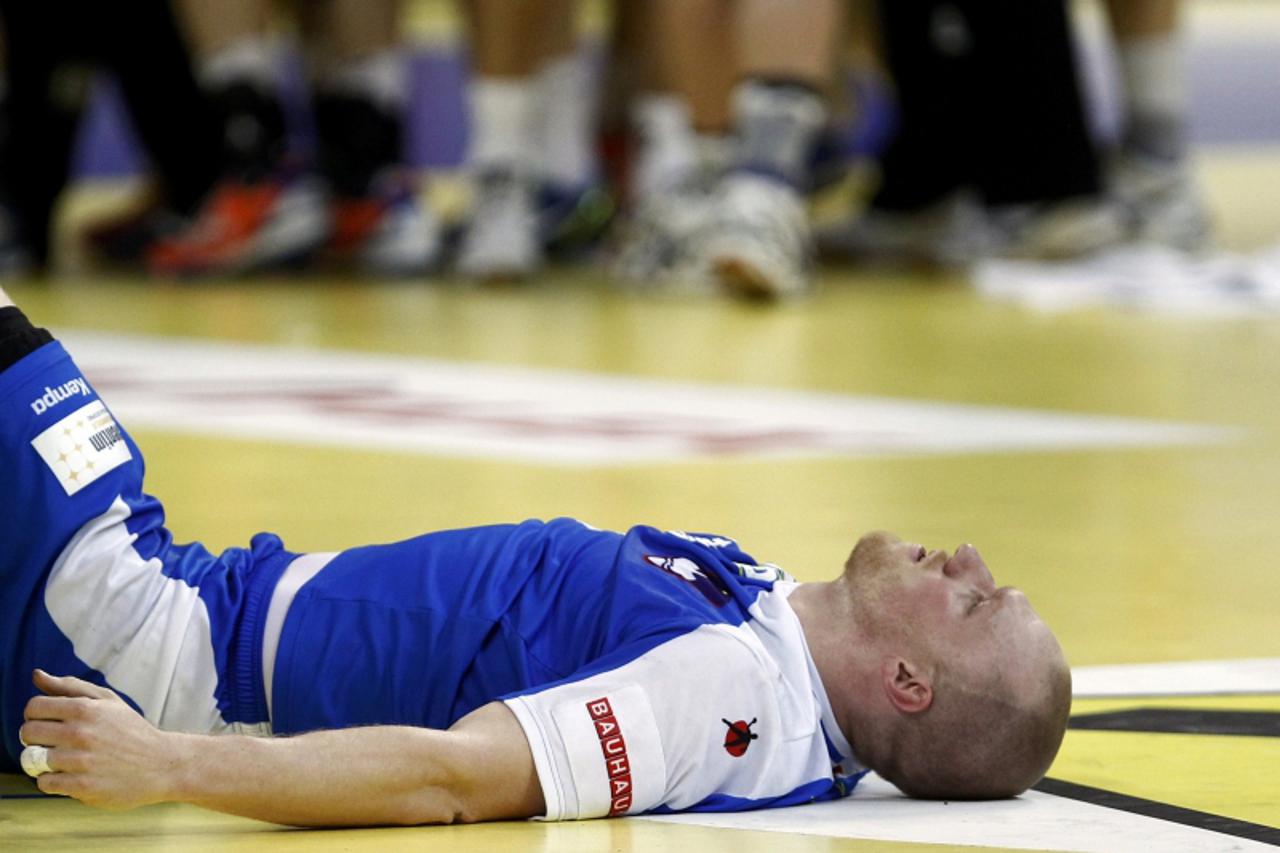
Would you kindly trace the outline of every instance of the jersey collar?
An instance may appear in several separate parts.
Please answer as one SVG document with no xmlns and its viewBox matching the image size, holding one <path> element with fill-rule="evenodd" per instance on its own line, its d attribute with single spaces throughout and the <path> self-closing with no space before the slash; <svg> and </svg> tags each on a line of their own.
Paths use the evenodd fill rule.
<svg viewBox="0 0 1280 853">
<path fill-rule="evenodd" d="M 853 749 L 838 725 L 826 691 L 801 628 L 800 633 L 801 643 L 809 672 L 813 695 L 820 709 L 823 732 L 829 746 L 839 757 L 833 756 L 833 760 L 841 764 L 846 774 L 853 774 L 866 768 L 856 759 Z M 792 581 L 779 581 L 774 584 L 774 591 L 786 599 L 799 587 L 800 583 Z"/>
</svg>

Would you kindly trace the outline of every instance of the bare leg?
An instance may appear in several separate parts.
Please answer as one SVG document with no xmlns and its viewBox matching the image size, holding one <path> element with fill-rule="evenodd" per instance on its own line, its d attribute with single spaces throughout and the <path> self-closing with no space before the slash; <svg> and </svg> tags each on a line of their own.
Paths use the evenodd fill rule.
<svg viewBox="0 0 1280 853">
<path fill-rule="evenodd" d="M 538 153 L 539 105 L 538 74 L 550 46 L 573 39 L 573 4 L 556 0 L 469 0 L 463 5 L 468 15 L 473 76 L 469 89 L 471 129 L 468 159 L 476 178 L 476 204 L 459 252 L 457 269 L 468 277 L 486 280 L 511 280 L 526 277 L 541 265 L 542 249 L 537 227 L 534 195 L 541 158 Z"/>
<path fill-rule="evenodd" d="M 342 198 L 361 198 L 369 195 L 376 180 L 389 179 L 402 161 L 402 119 L 407 97 L 407 82 L 399 37 L 400 3 L 396 0 L 311 0 L 298 5 L 307 35 L 306 46 L 313 86 L 315 118 L 319 137 L 319 169 L 331 189 Z"/>
<path fill-rule="evenodd" d="M 546 0 L 547 10 L 538 33 L 542 58 L 536 77 L 538 106 L 536 124 L 539 179 L 543 184 L 572 193 L 598 183 L 599 173 L 596 152 L 599 99 L 594 70 L 578 47 L 577 0 Z"/>
<path fill-rule="evenodd" d="M 845 6 L 840 0 L 740 0 L 734 28 L 740 78 L 733 95 L 733 125 L 739 144 L 738 165 L 799 186 L 808 178 L 808 158 L 827 117 L 826 93 L 837 66 L 842 43 Z"/>
<path fill-rule="evenodd" d="M 267 0 L 181 0 L 177 5 L 180 20 L 184 22 L 195 59 L 197 79 L 219 110 L 223 126 L 225 155 L 231 176 L 256 181 L 276 169 L 285 149 L 284 117 L 276 96 L 278 84 L 278 48 L 269 27 L 270 11 Z"/>
<path fill-rule="evenodd" d="M 1128 213 L 1135 238 L 1187 249 L 1201 249 L 1210 243 L 1210 220 L 1191 171 L 1189 137 L 1189 96 L 1181 34 L 1181 0 L 1110 0 L 1106 3 L 1116 47 L 1125 112 L 1121 143 L 1113 174 L 1115 194 Z"/>
<path fill-rule="evenodd" d="M 775 78 L 806 83 L 819 90 L 827 86 L 844 40 L 845 3 L 841 0 L 738 0 L 739 6 L 734 28 L 739 70 L 741 77 Z"/>
<path fill-rule="evenodd" d="M 639 145 L 633 164 L 630 189 L 634 199 L 645 199 L 688 184 L 702 169 L 707 152 L 729 129 L 729 96 L 737 73 L 732 50 L 732 18 L 735 0 L 649 0 L 635 8 L 637 52 L 641 62 L 638 93 L 629 113 Z"/>
<path fill-rule="evenodd" d="M 1181 16 L 1182 0 L 1107 0 L 1106 8 L 1112 29 L 1117 38 L 1124 39 L 1149 35 L 1162 35 L 1175 32 L 1178 28 Z"/>
<path fill-rule="evenodd" d="M 544 40 L 538 36 L 546 31 L 545 15 L 551 11 L 543 0 L 469 0 L 465 4 L 471 41 L 472 67 L 480 76 L 500 78 L 523 78 L 533 74 L 543 59 Z"/>
<path fill-rule="evenodd" d="M 324 58 L 339 64 L 367 58 L 398 46 L 401 3 L 396 0 L 312 0 L 299 4 L 299 12 L 313 48 L 323 48 Z"/>
<path fill-rule="evenodd" d="M 261 35 L 268 31 L 269 8 L 263 0 L 180 0 L 176 4 L 180 20 L 187 30 L 193 53 L 201 62 L 234 45 L 246 36 Z"/>
<path fill-rule="evenodd" d="M 419 199 L 416 179 L 404 167 L 403 125 L 409 93 L 406 63 L 401 47 L 400 27 L 402 3 L 398 0 L 300 0 L 296 4 L 305 39 L 317 139 L 317 168 L 328 192 L 330 227 L 327 248 L 333 257 L 380 274 L 407 276 L 426 272 L 440 251 L 439 224 L 430 208 Z"/>
<path fill-rule="evenodd" d="M 734 61 L 732 16 L 735 9 L 734 0 L 651 0 L 649 6 L 652 61 L 649 88 L 678 95 L 688 104 L 695 129 L 703 133 L 724 133 L 729 127 L 729 94 L 739 71 Z"/>
<path fill-rule="evenodd" d="M 1126 114 L 1124 145 L 1146 156 L 1169 160 L 1179 160 L 1185 155 L 1188 97 L 1180 30 L 1181 0 L 1108 0 L 1106 5 L 1116 45 Z"/>
<path fill-rule="evenodd" d="M 826 91 L 835 72 L 841 45 L 844 4 L 839 0 L 739 0 L 734 30 L 739 81 L 734 87 L 731 109 L 735 148 L 732 168 L 721 184 L 713 229 L 701 250 L 720 285 L 730 292 L 756 298 L 775 299 L 802 295 L 812 290 L 810 230 L 803 195 L 811 175 L 810 157 L 827 120 Z"/>
</svg>

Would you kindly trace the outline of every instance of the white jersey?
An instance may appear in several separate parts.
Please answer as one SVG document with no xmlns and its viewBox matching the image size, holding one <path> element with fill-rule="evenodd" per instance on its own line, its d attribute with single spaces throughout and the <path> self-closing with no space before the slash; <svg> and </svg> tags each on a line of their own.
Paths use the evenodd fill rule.
<svg viewBox="0 0 1280 853">
<path fill-rule="evenodd" d="M 736 810 L 827 799 L 850 791 L 862 771 L 840 731 L 804 641 L 801 625 L 786 599 L 798 584 L 781 580 L 756 596 L 745 622 L 707 624 L 667 640 L 624 664 L 507 700 L 529 739 L 547 807 L 546 819 L 572 819 L 629 813 L 698 810 Z"/>
</svg>

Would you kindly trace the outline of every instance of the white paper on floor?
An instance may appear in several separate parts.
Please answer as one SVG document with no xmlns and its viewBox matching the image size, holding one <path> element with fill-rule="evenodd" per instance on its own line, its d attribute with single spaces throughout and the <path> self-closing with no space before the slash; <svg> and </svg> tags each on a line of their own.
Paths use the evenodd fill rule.
<svg viewBox="0 0 1280 853">
<path fill-rule="evenodd" d="M 1247 256 L 1222 252 L 1192 255 L 1163 247 L 1138 245 L 1121 247 L 1072 261 L 1028 261 L 993 259 L 978 263 L 971 274 L 974 286 L 985 296 L 1017 302 L 1037 311 L 1049 313 L 1095 307 L 1114 307 L 1142 311 L 1197 315 L 1234 316 L 1280 313 L 1280 245 Z"/>
</svg>

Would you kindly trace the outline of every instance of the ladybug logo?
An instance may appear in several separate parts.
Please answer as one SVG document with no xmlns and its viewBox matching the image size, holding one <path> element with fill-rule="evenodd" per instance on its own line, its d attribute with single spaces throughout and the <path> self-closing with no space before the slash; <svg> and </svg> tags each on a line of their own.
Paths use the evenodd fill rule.
<svg viewBox="0 0 1280 853">
<path fill-rule="evenodd" d="M 749 723 L 741 720 L 732 722 L 722 718 L 722 722 L 728 727 L 723 745 L 725 750 L 733 757 L 740 757 L 744 755 L 752 741 L 758 739 L 758 734 L 751 731 L 751 726 L 756 724 L 758 718 L 753 718 Z"/>
</svg>

